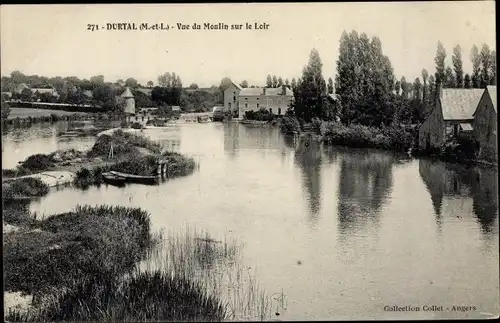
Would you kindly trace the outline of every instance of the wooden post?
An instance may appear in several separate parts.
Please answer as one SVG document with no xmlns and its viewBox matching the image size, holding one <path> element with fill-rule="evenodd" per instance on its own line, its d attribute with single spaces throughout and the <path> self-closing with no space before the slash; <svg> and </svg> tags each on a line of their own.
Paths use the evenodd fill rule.
<svg viewBox="0 0 500 323">
<path fill-rule="evenodd" d="M 166 166 L 164 162 L 162 162 L 161 167 L 161 172 L 163 176 L 166 172 L 166 167 L 164 166 Z"/>
<path fill-rule="evenodd" d="M 158 160 L 157 174 L 160 175 L 161 175 L 161 165 L 159 161 Z"/>
</svg>

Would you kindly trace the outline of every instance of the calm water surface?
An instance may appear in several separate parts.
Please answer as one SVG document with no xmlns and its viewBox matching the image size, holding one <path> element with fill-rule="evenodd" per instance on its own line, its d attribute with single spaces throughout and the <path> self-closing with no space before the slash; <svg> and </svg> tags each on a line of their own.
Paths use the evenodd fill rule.
<svg viewBox="0 0 500 323">
<path fill-rule="evenodd" d="M 385 152 L 322 146 L 304 141 L 285 140 L 276 129 L 230 124 L 205 124 L 179 125 L 159 130 L 147 130 L 149 134 L 171 149 L 193 156 L 201 166 L 193 175 L 169 181 L 159 186 L 130 185 L 123 189 L 105 185 L 83 191 L 71 188 L 56 191 L 32 205 L 32 210 L 44 214 L 65 212 L 80 204 L 111 204 L 141 207 L 151 212 L 153 230 L 184 228 L 186 224 L 209 231 L 214 237 L 233 236 L 243 242 L 245 261 L 256 270 L 258 282 L 269 294 L 283 292 L 286 296 L 287 308 L 280 318 L 289 320 L 312 319 L 372 319 L 471 317 L 488 317 L 499 312 L 499 275 L 497 173 L 491 170 L 468 170 L 434 161 L 407 159 Z M 72 139 L 68 142 L 55 138 L 54 126 L 45 129 L 22 131 L 3 136 L 3 168 L 11 167 L 30 154 L 72 147 L 83 149 L 90 147 L 95 139 Z M 384 306 L 444 306 L 444 312 L 386 312 Z M 477 310 L 466 312 L 449 312 L 452 306 L 475 306 Z"/>
</svg>

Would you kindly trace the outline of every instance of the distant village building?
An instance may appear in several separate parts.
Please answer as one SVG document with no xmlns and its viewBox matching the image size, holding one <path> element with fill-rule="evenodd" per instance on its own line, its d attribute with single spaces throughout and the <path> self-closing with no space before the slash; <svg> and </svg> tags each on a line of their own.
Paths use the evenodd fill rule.
<svg viewBox="0 0 500 323">
<path fill-rule="evenodd" d="M 239 92 L 243 89 L 239 85 L 233 82 L 224 90 L 223 98 L 224 96 L 224 112 L 229 112 L 234 115 L 238 112 L 238 98 Z"/>
<path fill-rule="evenodd" d="M 130 121 L 132 115 L 135 115 L 135 100 L 133 95 L 129 87 L 127 87 L 121 96 L 125 101 L 124 112 L 128 120 Z"/>
<path fill-rule="evenodd" d="M 23 83 L 17 85 L 14 91 L 16 93 L 21 94 L 25 89 L 29 90 L 33 93 L 37 93 L 41 94 L 46 93 L 51 95 L 55 97 L 59 96 L 59 95 L 55 89 L 56 88 L 51 87 L 47 88 L 30 88 L 27 84 Z"/>
<path fill-rule="evenodd" d="M 475 139 L 479 147 L 479 158 L 484 160 L 495 161 L 497 160 L 497 95 L 496 86 L 488 86 L 486 90 L 484 91 L 477 108 L 473 115 L 474 117 L 473 126 Z"/>
<path fill-rule="evenodd" d="M 473 136 L 473 124 L 474 115 L 485 89 L 443 89 L 439 88 L 434 107 L 432 111 L 420 127 L 419 132 L 419 148 L 424 150 L 434 148 L 439 148 L 450 138 L 462 135 Z"/>
<path fill-rule="evenodd" d="M 23 83 L 19 84 L 18 84 L 15 89 L 14 92 L 19 94 L 23 92 L 26 89 L 30 89 L 30 88 L 27 84 Z"/>
<path fill-rule="evenodd" d="M 245 88 L 240 91 L 238 97 L 238 114 L 239 118 L 243 118 L 246 111 L 257 111 L 261 109 L 264 109 L 276 115 L 284 115 L 290 107 L 294 97 L 293 95 L 293 91 L 284 85 L 278 88 Z"/>
<path fill-rule="evenodd" d="M 277 115 L 284 115 L 293 101 L 294 96 L 293 91 L 284 85 L 278 88 L 243 88 L 239 85 L 233 82 L 224 92 L 224 111 L 229 112 L 233 115 L 243 119 L 246 111 L 257 111 L 261 109 L 265 109 L 270 112 Z"/>
</svg>

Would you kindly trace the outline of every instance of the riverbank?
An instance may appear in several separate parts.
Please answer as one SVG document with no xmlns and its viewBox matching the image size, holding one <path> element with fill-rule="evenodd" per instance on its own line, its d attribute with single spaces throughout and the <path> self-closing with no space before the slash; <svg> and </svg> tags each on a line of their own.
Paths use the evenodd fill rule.
<svg viewBox="0 0 500 323">
<path fill-rule="evenodd" d="M 73 183 L 84 188 L 90 185 L 103 183 L 102 173 L 109 171 L 118 171 L 130 174 L 148 176 L 157 175 L 158 161 L 162 161 L 166 163 L 165 177 L 170 178 L 187 175 L 193 172 L 196 165 L 193 159 L 174 152 L 162 151 L 161 146 L 155 142 L 139 134 L 129 133 L 120 129 L 116 129 L 109 133 L 100 135 L 91 149 L 87 151 L 80 151 L 73 149 L 56 151 L 50 154 L 38 154 L 30 156 L 13 169 L 2 169 L 3 184 L 7 192 L 14 191 L 9 187 L 21 180 L 26 180 L 30 178 L 37 178 L 43 182 L 49 187 Z"/>
<path fill-rule="evenodd" d="M 16 229 L 5 234 L 4 249 L 4 292 L 9 296 L 17 296 L 18 300 L 24 301 L 24 307 L 6 307 L 5 312 L 7 321 L 104 321 L 185 320 L 221 321 L 226 315 L 223 305 L 215 296 L 209 295 L 200 285 L 186 277 L 159 271 L 145 272 L 137 270 L 136 263 L 146 257 L 148 253 L 159 241 L 150 231 L 149 213 L 137 208 L 102 206 L 97 207 L 79 206 L 67 213 L 53 215 L 45 219 L 36 219 L 36 215 L 29 214 L 27 204 L 7 204 L 4 212 L 8 213 L 8 221 L 16 224 Z"/>
<path fill-rule="evenodd" d="M 495 166 L 496 164 L 489 161 L 476 159 L 470 149 L 459 143 L 452 143 L 445 145 L 440 149 L 432 151 L 422 151 L 418 149 L 418 125 L 402 125 L 377 128 L 355 124 L 347 126 L 339 122 L 329 122 L 316 119 L 309 123 L 301 124 L 295 117 L 283 117 L 280 122 L 280 132 L 286 135 L 314 135 L 315 140 L 321 141 L 330 145 L 334 145 L 345 146 L 355 148 L 372 148 L 389 151 L 401 152 L 416 157 L 421 157 L 437 159 L 445 162 L 462 164 L 468 166 Z"/>
</svg>

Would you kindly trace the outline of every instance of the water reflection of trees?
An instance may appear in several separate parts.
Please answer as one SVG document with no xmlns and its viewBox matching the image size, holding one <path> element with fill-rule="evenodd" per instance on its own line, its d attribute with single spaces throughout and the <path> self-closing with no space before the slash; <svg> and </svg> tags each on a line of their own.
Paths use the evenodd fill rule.
<svg viewBox="0 0 500 323">
<path fill-rule="evenodd" d="M 266 151 L 270 149 L 275 150 L 282 150 L 283 146 L 283 140 L 278 129 L 270 126 L 262 126 L 244 125 L 236 123 L 228 123 L 224 125 L 224 149 L 227 154 L 232 157 L 236 157 L 239 150 L 249 149 Z"/>
<path fill-rule="evenodd" d="M 379 211 L 385 202 L 393 184 L 392 169 L 394 158 L 391 154 L 382 152 L 363 149 L 361 150 L 339 150 L 337 154 L 340 161 L 340 168 L 338 202 L 339 228 L 341 232 L 348 230 L 358 229 L 365 224 L 368 220 L 377 221 L 377 216 Z"/>
<path fill-rule="evenodd" d="M 298 165 L 301 171 L 303 188 L 309 205 L 309 220 L 313 223 L 317 221 L 319 212 L 321 208 L 321 190 L 322 180 L 321 176 L 322 170 L 322 154 L 321 143 L 306 138 L 302 138 L 295 140 L 290 137 L 285 137 L 285 143 L 287 146 L 295 151 L 294 156 L 294 161 L 296 165 Z"/>
<path fill-rule="evenodd" d="M 497 187 L 497 171 L 493 169 L 481 168 L 478 167 L 468 168 L 458 165 L 453 165 L 431 160 L 421 159 L 419 162 L 419 173 L 430 194 L 438 224 L 442 221 L 442 214 L 446 213 L 451 215 L 460 216 L 457 212 L 457 208 L 443 210 L 443 200 L 448 199 L 450 200 L 457 197 L 463 199 L 472 198 L 473 211 L 481 227 L 482 231 L 486 233 L 491 232 L 494 227 L 495 220 L 498 216 Z"/>
</svg>

